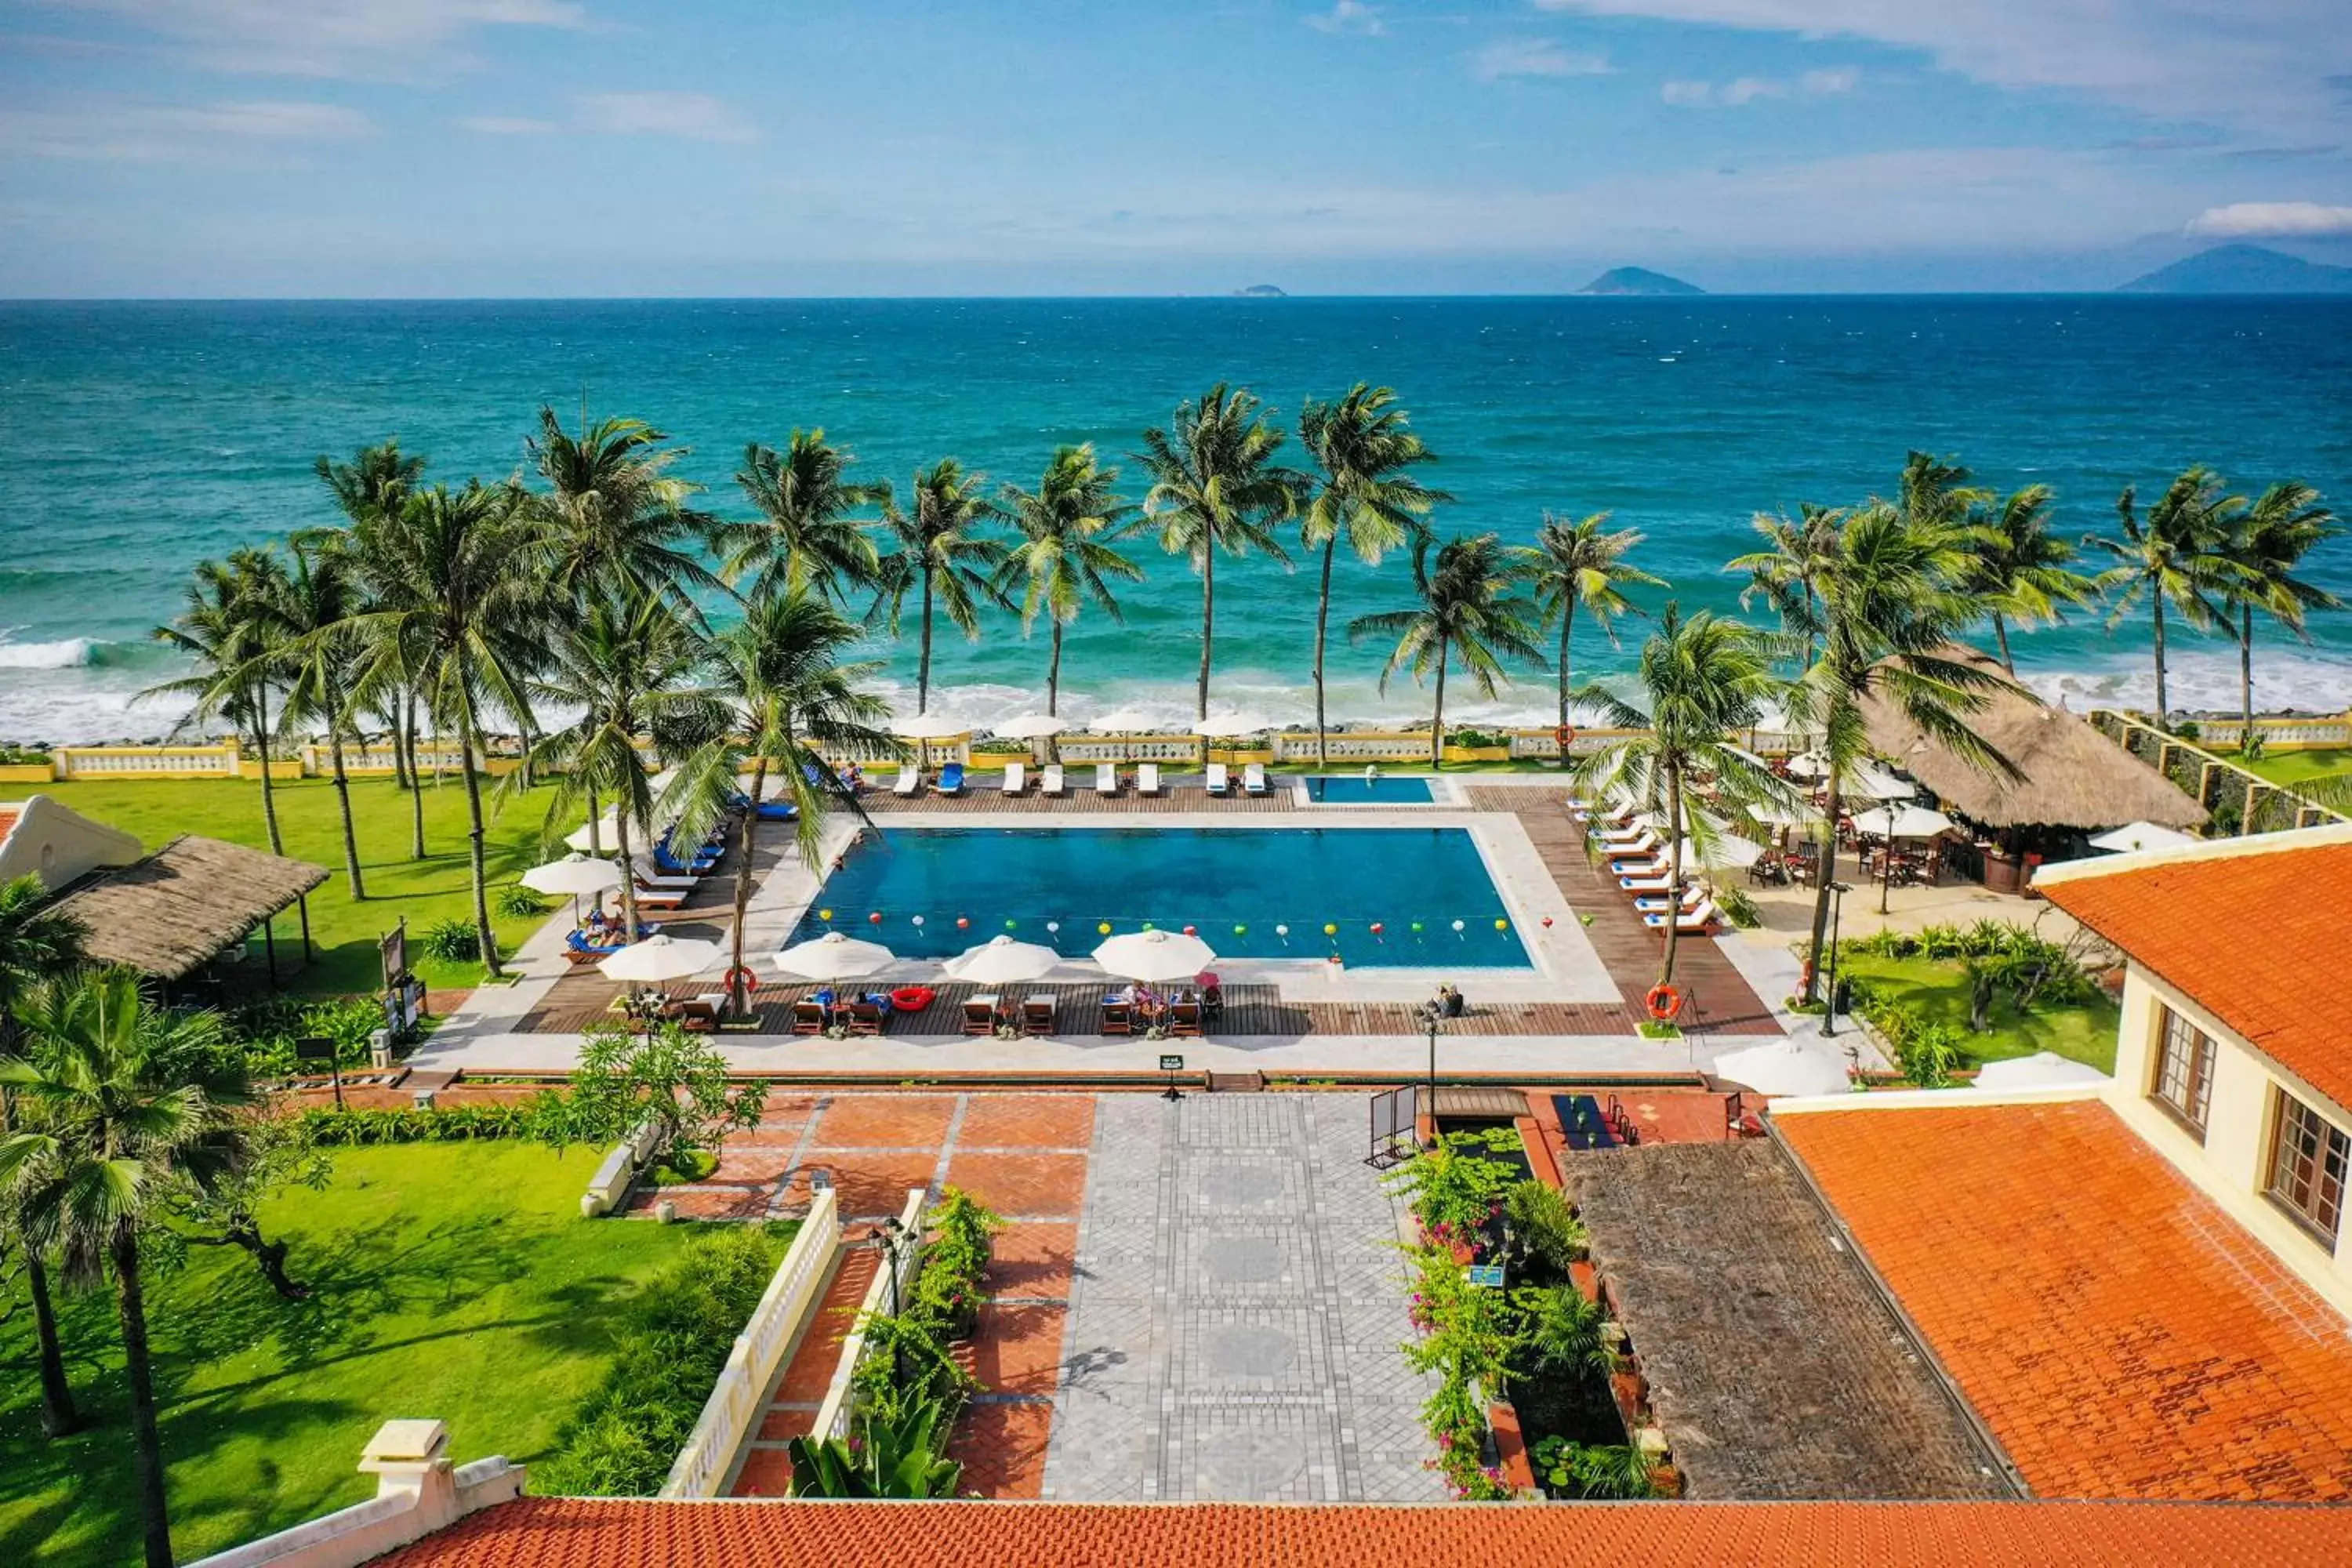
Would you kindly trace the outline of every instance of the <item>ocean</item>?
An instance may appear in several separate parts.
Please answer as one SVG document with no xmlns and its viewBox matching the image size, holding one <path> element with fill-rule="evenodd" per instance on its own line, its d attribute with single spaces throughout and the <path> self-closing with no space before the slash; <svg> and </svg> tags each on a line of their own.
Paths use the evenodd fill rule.
<svg viewBox="0 0 2352 1568">
<path fill-rule="evenodd" d="M 1908 447 L 1957 455 L 1990 486 L 2053 485 L 2063 532 L 2109 531 L 2123 485 L 2154 490 L 2189 462 L 2211 463 L 2241 489 L 2302 477 L 2352 516 L 2352 300 L 1997 296 L 1959 298 L 1433 299 L 0 303 L 0 739 L 66 742 L 160 736 L 178 715 L 132 695 L 176 669 L 150 633 L 171 616 L 195 560 L 334 519 L 311 462 L 394 435 L 444 481 L 514 472 L 539 405 L 643 416 L 693 450 L 685 467 L 719 513 L 748 513 L 732 479 L 744 444 L 816 426 L 856 455 L 853 476 L 906 486 L 916 467 L 945 455 L 1029 486 L 1056 444 L 1086 439 L 1119 459 L 1178 405 L 1222 378 L 1252 388 L 1291 426 L 1304 398 L 1335 396 L 1358 379 L 1392 385 L 1442 462 L 1431 477 L 1456 496 L 1435 525 L 1528 539 L 1545 512 L 1609 512 L 1648 536 L 1636 556 L 1687 607 L 1738 608 L 1738 586 L 1720 563 L 1749 547 L 1752 513 L 1890 492 Z M 1065 714 L 1132 708 L 1172 722 L 1189 717 L 1198 646 L 1199 584 L 1148 537 L 1132 545 L 1150 578 L 1126 593 L 1124 627 L 1089 611 L 1066 653 Z M 1215 706 L 1282 719 L 1309 717 L 1314 574 L 1264 561 L 1220 563 Z M 2075 706 L 2148 696 L 2146 616 L 2112 629 L 2093 616 L 2017 638 L 2021 674 Z M 942 628 L 933 703 L 980 722 L 1039 705 L 1046 647 L 997 616 L 973 644 Z M 2320 616 L 2305 648 L 2273 632 L 2256 666 L 2263 706 L 2340 710 L 2352 700 L 2352 615 Z M 1339 642 L 1333 658 L 1334 713 L 1359 720 L 1425 718 L 1428 699 L 1403 679 L 1378 691 L 1384 648 Z M 2235 706 L 2234 651 L 2191 638 L 2174 658 L 2176 704 Z M 1549 678 L 1532 674 L 1487 702 L 1452 682 L 1449 719 L 1549 722 Z M 1407 603 L 1410 568 L 1395 557 L 1379 569 L 1342 564 L 1333 620 Z M 1619 651 L 1580 624 L 1575 662 L 1593 675 L 1629 664 L 1638 622 Z M 2310 572 L 2352 598 L 2352 542 L 2336 542 Z M 879 647 L 895 682 L 912 682 L 912 644 Z"/>
</svg>

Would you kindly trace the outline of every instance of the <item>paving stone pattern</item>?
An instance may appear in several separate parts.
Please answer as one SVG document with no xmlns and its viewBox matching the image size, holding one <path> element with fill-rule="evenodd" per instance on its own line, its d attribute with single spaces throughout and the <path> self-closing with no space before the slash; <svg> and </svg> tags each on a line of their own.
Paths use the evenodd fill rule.
<svg viewBox="0 0 2352 1568">
<path fill-rule="evenodd" d="M 1045 1466 L 1044 1497 L 1054 1500 L 1440 1501 L 1444 1494 L 1416 1414 L 1433 1381 L 1411 1371 L 1398 1348 L 1410 1335 L 1394 1205 L 1362 1161 L 1369 1115 L 1364 1097 L 1336 1095 L 1194 1097 L 1173 1102 L 1139 1096 L 1104 1096 L 1097 1106 L 1059 1388 Z"/>
</svg>

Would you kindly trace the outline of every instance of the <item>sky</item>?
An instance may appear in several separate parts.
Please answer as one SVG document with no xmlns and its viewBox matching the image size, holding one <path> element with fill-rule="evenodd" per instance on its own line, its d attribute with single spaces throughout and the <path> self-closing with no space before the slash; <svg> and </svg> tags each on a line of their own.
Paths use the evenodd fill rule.
<svg viewBox="0 0 2352 1568">
<path fill-rule="evenodd" d="M 2352 4 L 2338 0 L 0 0 L 0 297 L 743 296 L 1217 293 L 1258 282 L 1319 293 L 1560 292 L 1616 264 L 1662 268 L 1718 291 L 2103 289 L 2210 244 L 2240 238 L 2352 263 Z"/>
</svg>

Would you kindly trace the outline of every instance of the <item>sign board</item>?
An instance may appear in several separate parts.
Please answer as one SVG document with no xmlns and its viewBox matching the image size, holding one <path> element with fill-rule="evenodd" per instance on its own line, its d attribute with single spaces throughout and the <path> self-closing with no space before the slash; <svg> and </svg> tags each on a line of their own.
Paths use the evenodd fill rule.
<svg viewBox="0 0 2352 1568">
<path fill-rule="evenodd" d="M 1465 1274 L 1469 1284 L 1475 1288 L 1491 1289 L 1502 1289 L 1505 1283 L 1505 1268 L 1499 1264 L 1465 1266 Z"/>
<path fill-rule="evenodd" d="M 294 1055 L 299 1063 L 322 1063 L 331 1066 L 337 1059 L 337 1046 L 333 1039 L 322 1037 L 298 1038 L 294 1043 Z"/>
<path fill-rule="evenodd" d="M 404 916 L 394 928 L 381 939 L 380 947 L 384 987 L 388 990 L 397 985 L 408 972 L 405 955 L 405 920 Z"/>
<path fill-rule="evenodd" d="M 1159 1069 L 1170 1073 L 1181 1072 L 1184 1066 L 1184 1057 L 1177 1054 L 1161 1054 L 1159 1058 Z"/>
</svg>

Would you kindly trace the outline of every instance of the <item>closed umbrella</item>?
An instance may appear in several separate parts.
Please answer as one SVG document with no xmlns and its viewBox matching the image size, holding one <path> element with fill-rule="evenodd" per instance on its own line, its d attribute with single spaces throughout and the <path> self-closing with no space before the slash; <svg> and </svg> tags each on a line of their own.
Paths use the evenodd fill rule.
<svg viewBox="0 0 2352 1568">
<path fill-rule="evenodd" d="M 782 972 L 809 979 L 825 981 L 849 979 L 870 974 L 896 962 L 896 955 L 882 945 L 852 938 L 834 931 L 814 940 L 799 943 L 773 954 L 773 961 Z"/>
<path fill-rule="evenodd" d="M 990 941 L 946 961 L 943 966 L 951 978 L 981 984 L 1013 984 L 1038 979 L 1060 964 L 1062 956 L 1051 947 L 1021 942 L 1000 934 Z"/>
<path fill-rule="evenodd" d="M 2088 844 L 2102 850 L 2128 853 L 2188 846 L 2199 842 L 2193 836 L 2140 820 L 2091 837 Z"/>
<path fill-rule="evenodd" d="M 1783 1040 L 1722 1056 L 1713 1063 L 1712 1074 L 1771 1097 L 1801 1097 L 1848 1093 L 1852 1088 L 1846 1059 L 1825 1049 L 1806 1047 L 1795 1040 Z"/>
<path fill-rule="evenodd" d="M 536 891 L 557 895 L 571 895 L 574 902 L 575 923 L 578 918 L 578 898 L 583 894 L 593 896 L 620 888 L 623 877 L 617 866 L 609 859 L 591 858 L 583 854 L 572 854 L 561 859 L 529 868 L 519 879 L 522 885 Z"/>
<path fill-rule="evenodd" d="M 2091 1066 L 2045 1051 L 2026 1057 L 1989 1062 L 1980 1069 L 1975 1081 L 1978 1088 L 2013 1089 L 2105 1083 L 2108 1077 Z"/>
<path fill-rule="evenodd" d="M 604 960 L 598 967 L 609 977 L 632 983 L 650 983 L 688 978 L 709 967 L 721 952 L 717 942 L 658 935 L 641 941 Z"/>
<path fill-rule="evenodd" d="M 1192 979 L 1216 960 L 1216 955 L 1207 943 L 1195 937 L 1157 929 L 1110 937 L 1094 950 L 1092 957 L 1106 972 L 1118 976 L 1153 984 Z"/>
</svg>

